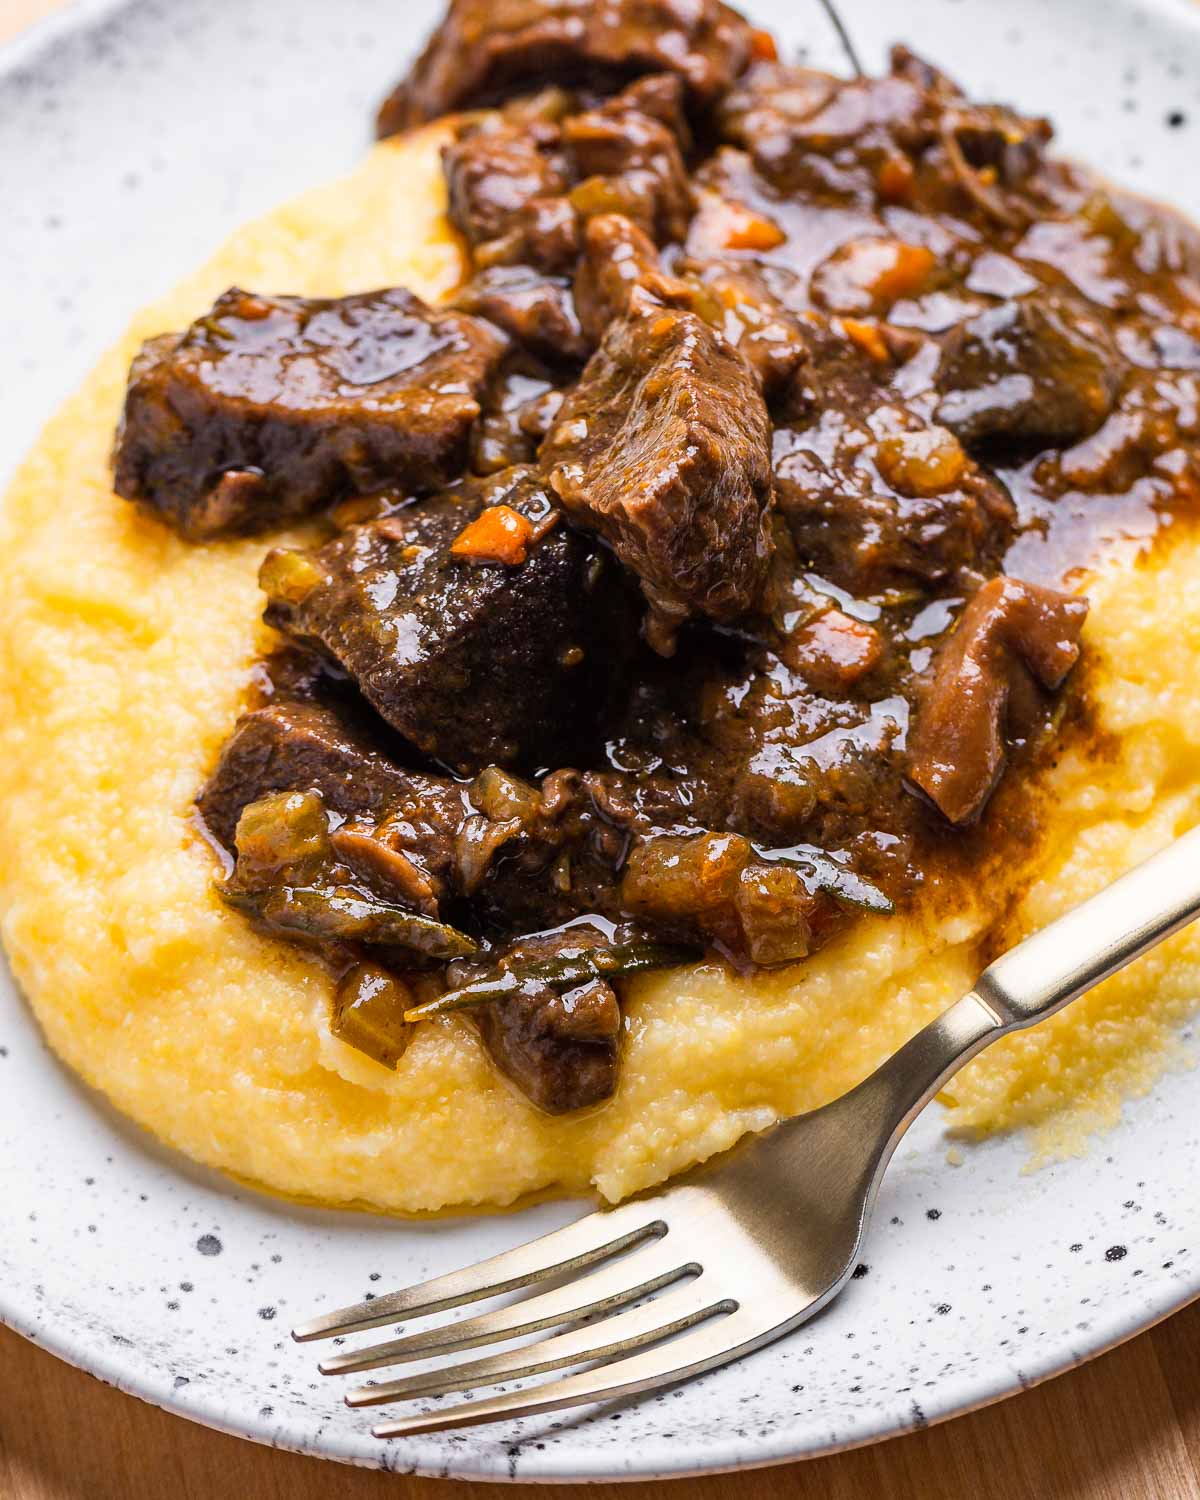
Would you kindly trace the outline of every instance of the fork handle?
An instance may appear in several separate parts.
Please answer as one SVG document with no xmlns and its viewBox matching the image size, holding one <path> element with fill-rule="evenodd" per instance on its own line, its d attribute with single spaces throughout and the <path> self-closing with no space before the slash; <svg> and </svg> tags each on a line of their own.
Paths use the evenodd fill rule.
<svg viewBox="0 0 1200 1500">
<path fill-rule="evenodd" d="M 806 1285 L 818 1290 L 805 1315 L 830 1300 L 850 1276 L 883 1173 L 904 1132 L 955 1073 L 998 1038 L 1052 1014 L 1200 915 L 1200 826 L 992 963 L 980 976 L 974 988 L 912 1037 L 854 1089 L 809 1114 L 794 1117 L 760 1138 L 760 1149 L 747 1157 L 745 1195 L 760 1216 L 764 1199 L 786 1204 L 793 1219 L 798 1185 L 808 1235 L 797 1241 Z"/>
<path fill-rule="evenodd" d="M 1196 827 L 1040 931 L 1034 933 L 990 964 L 978 978 L 973 991 L 995 1014 L 1003 1031 L 1022 1029 L 1052 1015 L 1200 915 L 1200 827 Z"/>
<path fill-rule="evenodd" d="M 1200 915 L 1200 831 L 1197 827 L 1062 917 L 1018 944 L 984 970 L 973 989 L 912 1037 L 863 1082 L 827 1108 L 831 1121 L 842 1120 L 849 1139 L 858 1139 L 874 1160 L 874 1172 L 880 1173 L 907 1127 L 954 1074 L 999 1037 L 1031 1025 L 1054 1013 Z"/>
</svg>

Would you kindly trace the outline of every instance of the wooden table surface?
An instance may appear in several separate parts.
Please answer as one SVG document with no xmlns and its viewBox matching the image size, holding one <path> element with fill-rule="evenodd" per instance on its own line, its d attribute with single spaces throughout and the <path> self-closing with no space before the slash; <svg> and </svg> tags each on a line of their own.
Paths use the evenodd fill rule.
<svg viewBox="0 0 1200 1500">
<path fill-rule="evenodd" d="M 1200 1303 L 1148 1333 L 1068 1375 L 989 1409 L 867 1449 L 803 1464 L 705 1480 L 582 1488 L 521 1486 L 517 1492 L 533 1497 L 597 1496 L 597 1500 L 819 1500 L 1153 1500 L 1200 1500 Z M 506 1500 L 514 1487 L 398 1478 L 277 1452 L 203 1429 L 119 1393 L 0 1328 L 0 1500 L 254 1500 L 364 1500 L 385 1495 L 404 1500 Z M 0 0 L 0 42 L 61 5 L 65 0 Z"/>
</svg>

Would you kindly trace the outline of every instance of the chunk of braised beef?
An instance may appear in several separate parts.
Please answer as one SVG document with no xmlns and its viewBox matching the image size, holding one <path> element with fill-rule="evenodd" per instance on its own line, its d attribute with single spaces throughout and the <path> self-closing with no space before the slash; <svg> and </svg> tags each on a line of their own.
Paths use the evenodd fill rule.
<svg viewBox="0 0 1200 1500">
<path fill-rule="evenodd" d="M 621 1015 L 616 991 L 602 978 L 588 978 L 571 985 L 526 978 L 515 993 L 488 1001 L 469 1010 L 492 1060 L 531 1102 L 548 1113 L 558 1115 L 599 1103 L 611 1096 L 616 1084 Z M 523 939 L 507 951 L 500 967 L 519 972 L 522 968 L 610 947 L 610 940 L 590 923 L 577 923 L 556 932 Z"/>
<path fill-rule="evenodd" d="M 660 119 L 633 106 L 624 93 L 596 108 L 568 118 L 562 126 L 563 144 L 573 163 L 577 185 L 572 191 L 571 200 L 587 219 L 599 212 L 619 212 L 631 219 L 658 243 L 680 242 L 685 237 L 695 202 L 676 133 Z"/>
<path fill-rule="evenodd" d="M 236 858 L 232 874 L 217 888 L 222 898 L 267 931 L 316 949 L 336 960 L 344 960 L 366 946 L 385 956 L 395 952 L 402 967 L 427 967 L 430 963 L 461 958 L 478 951 L 477 941 L 438 918 L 434 901 L 430 912 L 417 910 L 408 900 L 398 900 L 388 880 L 377 881 L 374 868 L 366 881 L 342 861 L 332 838 L 329 814 L 319 791 L 300 792 L 273 793 L 250 804 L 242 811 L 235 833 Z"/>
<path fill-rule="evenodd" d="M 889 70 L 894 76 L 905 79 L 928 93 L 938 95 L 947 99 L 958 99 L 962 97 L 961 87 L 938 67 L 903 44 L 894 44 L 889 51 Z"/>
<path fill-rule="evenodd" d="M 719 0 L 600 0 L 581 7 L 576 0 L 452 0 L 448 13 L 408 75 L 382 105 L 376 125 L 381 137 L 469 106 L 489 104 L 552 78 L 574 87 L 613 87 L 643 74 L 669 72 L 683 79 L 691 105 L 702 108 L 712 103 L 750 62 L 753 45 L 753 30 L 739 14 Z"/>
<path fill-rule="evenodd" d="M 529 981 L 519 992 L 479 1008 L 475 1018 L 482 1039 L 493 1062 L 535 1106 L 552 1115 L 560 1115 L 603 1102 L 615 1092 L 621 1019 L 616 994 L 605 981 L 597 979 L 561 994 L 548 985 Z"/>
<path fill-rule="evenodd" d="M 638 290 L 628 316 L 613 323 L 575 388 L 568 394 L 542 449 L 541 461 L 573 524 L 600 534 L 639 579 L 657 620 L 650 639 L 668 654 L 676 626 L 690 615 L 730 620 L 754 608 L 765 579 L 771 552 L 770 426 L 760 390 L 744 359 L 694 313 L 666 308 Z"/>
<path fill-rule="evenodd" d="M 529 205 L 536 200 L 560 196 L 569 187 L 569 163 L 563 150 L 559 125 L 550 121 L 513 119 L 496 112 L 461 127 L 457 139 L 442 149 L 443 168 L 448 190 L 448 216 L 474 249 L 501 239 L 528 221 Z"/>
<path fill-rule="evenodd" d="M 686 155 L 693 146 L 693 136 L 687 113 L 687 102 L 685 86 L 679 74 L 664 72 L 647 75 L 628 85 L 619 96 L 624 106 L 657 120 L 668 128 L 675 138 L 681 151 Z"/>
<path fill-rule="evenodd" d="M 448 779 L 406 769 L 381 751 L 377 738 L 340 711 L 316 704 L 283 702 L 245 713 L 223 748 L 218 763 L 198 797 L 198 809 L 209 831 L 228 850 L 233 851 L 238 823 L 246 807 L 274 793 L 318 792 L 327 808 L 346 820 L 350 829 L 358 819 L 373 825 L 390 818 L 387 836 L 427 876 L 434 896 L 454 881 L 456 833 L 469 808 L 462 787 Z"/>
<path fill-rule="evenodd" d="M 988 581 L 971 599 L 955 631 L 939 652 L 931 682 L 919 708 L 908 748 L 908 777 L 953 824 L 966 824 L 978 818 L 1004 770 L 1008 744 L 1023 740 L 1044 721 L 1045 693 L 1059 687 L 1080 656 L 1080 636 L 1088 609 L 1087 600 L 1001 575 Z"/>
<path fill-rule="evenodd" d="M 351 529 L 312 557 L 316 577 L 309 587 L 272 593 L 266 615 L 268 622 L 324 653 L 346 672 L 383 718 L 425 754 L 460 771 L 533 759 L 553 763 L 579 745 L 607 706 L 636 631 L 633 599 L 618 569 L 592 542 L 556 522 L 556 505 L 533 471 L 516 468 L 485 482 L 473 480 L 376 523 Z M 263 574 L 270 589 L 271 558 Z"/>
<path fill-rule="evenodd" d="M 749 151 L 758 170 L 778 187 L 799 188 L 821 159 L 836 158 L 843 164 L 881 161 L 889 155 L 921 150 L 936 135 L 936 114 L 924 89 L 909 78 L 892 74 L 843 80 L 807 67 L 774 62 L 756 63 L 721 102 L 717 118 L 723 138 Z"/>
<path fill-rule="evenodd" d="M 482 271 L 457 292 L 454 304 L 499 326 L 517 345 L 553 365 L 575 365 L 585 361 L 592 347 L 582 328 L 568 278 L 548 275 L 528 265 L 497 266 Z"/>
<path fill-rule="evenodd" d="M 239 848 L 243 888 L 268 891 L 279 884 L 328 885 L 326 865 L 335 860 L 342 880 L 386 902 L 435 919 L 469 901 L 498 930 L 518 930 L 549 921 L 565 921 L 602 902 L 621 849 L 607 859 L 591 846 L 595 819 L 578 773 L 557 771 L 537 786 L 490 765 L 469 784 L 403 768 L 376 748 L 377 743 L 343 711 L 315 704 L 279 703 L 243 716 L 223 749 L 219 762 L 197 801 L 207 828 L 230 853 Z M 284 811 L 306 812 L 313 793 L 323 806 L 316 838 L 296 839 L 295 832 L 311 834 L 307 824 L 269 817 L 275 797 Z M 260 810 L 255 825 L 244 824 L 248 808 Z"/>
<path fill-rule="evenodd" d="M 769 268 L 748 260 L 685 261 L 679 270 L 698 280 L 708 293 L 708 301 L 700 305 L 710 320 L 741 353 L 756 375 L 769 402 L 790 383 L 809 357 L 812 327 L 779 296 L 769 283 Z"/>
<path fill-rule="evenodd" d="M 1066 445 L 1094 433 L 1111 411 L 1122 382 L 1124 365 L 1104 327 L 1078 304 L 1048 291 L 997 304 L 956 327 L 947 337 L 936 382 L 942 395 L 936 419 L 969 444 L 998 439 Z"/>
<path fill-rule="evenodd" d="M 1011 534 L 1016 514 L 1010 497 L 998 480 L 974 461 L 945 427 L 922 426 L 910 410 L 896 404 L 875 370 L 852 345 L 810 325 L 810 355 L 788 389 L 788 402 L 773 438 L 779 512 L 786 520 L 800 563 L 860 597 L 956 579 L 967 585 L 997 560 Z"/>
<path fill-rule="evenodd" d="M 625 214 L 601 214 L 588 221 L 584 236 L 582 254 L 574 276 L 574 300 L 579 324 L 593 347 L 600 342 L 610 323 L 628 314 L 634 288 L 661 273 L 661 265 L 657 249 L 647 233 Z"/>
<path fill-rule="evenodd" d="M 497 265 L 528 264 L 548 274 L 564 274 L 571 270 L 579 254 L 580 234 L 580 216 L 569 196 L 533 198 L 528 202 L 507 234 L 478 247 L 474 255 L 475 264 L 480 270 Z"/>
<path fill-rule="evenodd" d="M 150 340 L 132 366 L 114 458 L 116 492 L 148 507 L 191 540 L 263 530 L 350 496 L 392 487 L 419 491 L 440 487 L 461 471 L 485 384 L 505 351 L 505 337 L 491 325 L 460 312 L 431 309 L 407 291 L 394 289 L 336 299 L 264 297 L 232 289 L 182 334 Z"/>
<path fill-rule="evenodd" d="M 723 99 L 718 117 L 723 138 L 748 150 L 758 171 L 777 188 L 793 193 L 802 190 L 868 204 L 876 200 L 980 217 L 990 226 L 1018 227 L 1040 200 L 1038 178 L 1051 131 L 1047 120 L 1022 116 L 1002 106 L 970 104 L 944 75 L 903 48 L 896 48 L 889 74 L 843 80 L 811 69 L 772 62 L 757 63 Z"/>
</svg>

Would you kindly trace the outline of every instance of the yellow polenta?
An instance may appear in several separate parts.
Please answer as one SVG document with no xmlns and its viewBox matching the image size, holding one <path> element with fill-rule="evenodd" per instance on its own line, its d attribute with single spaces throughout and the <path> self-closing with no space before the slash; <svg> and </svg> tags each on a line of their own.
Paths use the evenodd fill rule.
<svg viewBox="0 0 1200 1500">
<path fill-rule="evenodd" d="M 714 965 L 651 977 L 631 991 L 620 1089 L 612 1103 L 581 1118 L 547 1119 L 506 1085 L 462 1019 L 425 1023 L 393 1075 L 330 1038 L 325 1022 L 330 983 L 321 966 L 294 947 L 259 936 L 212 893 L 213 858 L 190 824 L 192 799 L 245 700 L 251 668 L 264 642 L 256 577 L 261 539 L 191 547 L 111 494 L 107 458 L 129 361 L 142 337 L 185 325 L 231 282 L 261 291 L 335 295 L 399 283 L 435 299 L 459 279 L 460 253 L 443 223 L 437 129 L 378 147 L 354 175 L 265 217 L 236 235 L 199 274 L 142 316 L 44 432 L 8 497 L 0 527 L 0 915 L 12 965 L 53 1047 L 74 1069 L 151 1132 L 194 1158 L 287 1194 L 403 1212 L 511 1201 L 534 1189 L 596 1190 L 615 1200 L 729 1145 L 742 1133 L 843 1091 L 972 980 L 982 935 L 1000 917 L 1006 939 L 1046 921 L 1200 818 L 1200 549 L 1189 534 L 1143 566 L 1113 565 L 1090 583 L 1089 680 L 1103 758 L 1068 738 L 1044 785 L 1044 841 L 1014 906 L 1009 882 L 980 885 L 977 910 L 932 900 L 921 914 L 864 923 L 808 963 L 747 982 Z M 1187 933 L 1049 1024 L 995 1049 L 955 1082 L 949 1122 L 973 1131 L 1032 1125 L 1040 1151 L 1072 1149 L 1171 1059 L 1176 1025 L 1200 994 L 1200 932 Z"/>
</svg>

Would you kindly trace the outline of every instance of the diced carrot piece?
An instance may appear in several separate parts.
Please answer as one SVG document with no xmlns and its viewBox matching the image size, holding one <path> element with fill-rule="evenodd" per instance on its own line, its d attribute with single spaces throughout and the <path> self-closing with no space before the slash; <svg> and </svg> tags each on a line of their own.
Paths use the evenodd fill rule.
<svg viewBox="0 0 1200 1500">
<path fill-rule="evenodd" d="M 889 363 L 891 358 L 886 342 L 877 324 L 849 318 L 842 318 L 842 327 L 848 337 L 871 359 L 880 363 Z"/>
<path fill-rule="evenodd" d="M 778 60 L 778 49 L 774 38 L 767 30 L 757 29 L 751 33 L 751 54 L 755 61 L 762 61 L 773 62 Z"/>
<path fill-rule="evenodd" d="M 725 233 L 725 248 L 732 250 L 768 251 L 786 242 L 786 234 L 772 220 L 749 210 L 737 203 L 728 203 L 727 208 L 727 223 Z"/>
<path fill-rule="evenodd" d="M 867 237 L 850 241 L 840 247 L 818 267 L 813 276 L 812 290 L 819 303 L 832 311 L 850 315 L 883 314 L 898 299 L 917 295 L 925 290 L 935 265 L 935 256 L 927 247 L 888 238 Z"/>
<path fill-rule="evenodd" d="M 274 310 L 269 302 L 251 293 L 243 293 L 233 310 L 235 315 L 240 319 L 246 321 L 260 321 L 269 317 Z"/>
<path fill-rule="evenodd" d="M 474 563 L 494 562 L 514 567 L 525 562 L 533 535 L 533 528 L 527 518 L 509 506 L 502 504 L 486 508 L 455 537 L 450 549 L 452 556 Z"/>
<path fill-rule="evenodd" d="M 915 172 L 912 164 L 908 157 L 900 155 L 888 156 L 882 163 L 877 174 L 877 186 L 880 197 L 890 203 L 905 203 L 910 202 L 915 179 Z"/>
<path fill-rule="evenodd" d="M 878 305 L 888 305 L 901 298 L 914 295 L 922 289 L 934 265 L 934 254 L 926 247 L 896 241 L 891 244 L 890 264 L 883 265 L 869 285 L 869 290 Z"/>
</svg>

